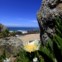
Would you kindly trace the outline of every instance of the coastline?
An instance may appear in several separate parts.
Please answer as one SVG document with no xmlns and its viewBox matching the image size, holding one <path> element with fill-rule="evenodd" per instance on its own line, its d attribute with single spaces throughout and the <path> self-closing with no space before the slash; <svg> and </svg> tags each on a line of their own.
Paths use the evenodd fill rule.
<svg viewBox="0 0 62 62">
<path fill-rule="evenodd" d="M 10 32 L 15 32 L 15 36 L 21 40 L 25 43 L 26 42 L 28 42 L 32 40 L 40 40 L 40 34 L 39 29 L 32 28 L 34 29 L 30 28 L 26 28 L 26 27 L 22 29 L 20 28 L 15 31 L 14 30 L 10 30 Z M 12 29 L 13 29 L 13 28 L 12 27 Z M 21 34 L 20 35 L 20 33 L 21 33 Z"/>
</svg>

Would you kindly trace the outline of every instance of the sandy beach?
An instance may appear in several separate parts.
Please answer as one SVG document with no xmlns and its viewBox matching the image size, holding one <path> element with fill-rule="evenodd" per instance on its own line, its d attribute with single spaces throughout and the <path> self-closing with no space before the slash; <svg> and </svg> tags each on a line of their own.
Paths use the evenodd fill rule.
<svg viewBox="0 0 62 62">
<path fill-rule="evenodd" d="M 40 38 L 40 34 L 38 33 L 36 34 L 29 34 L 22 36 L 17 37 L 23 41 L 23 42 L 27 42 L 31 40 L 39 40 Z"/>
</svg>

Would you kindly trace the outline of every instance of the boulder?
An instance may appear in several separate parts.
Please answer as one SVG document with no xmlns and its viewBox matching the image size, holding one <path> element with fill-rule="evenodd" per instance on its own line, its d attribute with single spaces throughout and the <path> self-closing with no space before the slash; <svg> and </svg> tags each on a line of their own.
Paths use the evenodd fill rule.
<svg viewBox="0 0 62 62">
<path fill-rule="evenodd" d="M 23 45 L 23 42 L 21 40 L 16 37 L 9 37 L 5 38 L 1 38 L 0 41 L 0 55 L 4 53 L 5 50 L 5 54 L 8 56 L 14 55 L 13 56 L 17 55 L 17 54 L 21 49 Z"/>
<path fill-rule="evenodd" d="M 49 39 L 49 37 L 53 37 L 55 34 L 55 19 L 57 16 L 61 18 L 62 18 L 62 0 L 42 0 L 41 6 L 40 9 L 37 14 L 37 19 L 39 24 L 40 30 L 40 37 L 42 44 L 46 44 L 43 42 L 45 42 Z M 47 36 L 47 37 L 44 37 L 44 35 Z M 47 40 L 45 40 L 46 38 Z M 47 38 L 48 38 L 48 39 L 47 39 Z"/>
<path fill-rule="evenodd" d="M 7 29 L 5 26 L 0 23 L 0 32 L 1 32 Z"/>
</svg>

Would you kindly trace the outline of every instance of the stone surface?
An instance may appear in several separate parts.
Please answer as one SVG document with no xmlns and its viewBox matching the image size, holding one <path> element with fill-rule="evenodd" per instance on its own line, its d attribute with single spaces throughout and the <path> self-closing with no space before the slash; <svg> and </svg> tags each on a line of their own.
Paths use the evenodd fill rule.
<svg viewBox="0 0 62 62">
<path fill-rule="evenodd" d="M 40 38 L 42 42 L 44 44 L 44 42 L 46 42 L 47 40 L 44 40 L 48 38 L 54 36 L 55 33 L 55 18 L 56 16 L 60 16 L 62 18 L 62 0 L 42 0 L 42 4 L 39 11 L 38 11 L 38 13 L 37 13 L 37 20 L 38 20 L 39 26 L 40 27 Z M 44 34 L 46 37 L 44 37 Z M 46 33 L 46 34 L 45 34 Z M 44 37 L 44 38 L 43 37 Z"/>
<path fill-rule="evenodd" d="M 16 55 L 21 49 L 23 45 L 23 42 L 19 39 L 16 37 L 9 37 L 5 38 L 1 38 L 0 41 L 0 56 L 2 53 L 3 55 L 4 49 L 7 56 L 9 53 L 9 57 L 11 55 Z"/>
<path fill-rule="evenodd" d="M 0 24 L 0 32 L 1 32 L 7 29 L 4 25 Z"/>
</svg>

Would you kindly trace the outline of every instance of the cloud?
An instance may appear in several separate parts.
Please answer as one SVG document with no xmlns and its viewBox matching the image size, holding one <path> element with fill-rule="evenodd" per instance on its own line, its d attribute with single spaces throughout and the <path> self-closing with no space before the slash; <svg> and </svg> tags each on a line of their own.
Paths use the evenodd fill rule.
<svg viewBox="0 0 62 62">
<path fill-rule="evenodd" d="M 37 20 L 35 19 L 23 18 L 3 18 L 0 20 L 0 24 L 1 23 L 7 26 L 24 26 L 33 27 L 31 26 L 35 27 L 33 26 L 37 27 L 38 25 Z"/>
<path fill-rule="evenodd" d="M 37 20 L 34 20 L 31 22 L 36 23 L 37 23 Z"/>
</svg>

